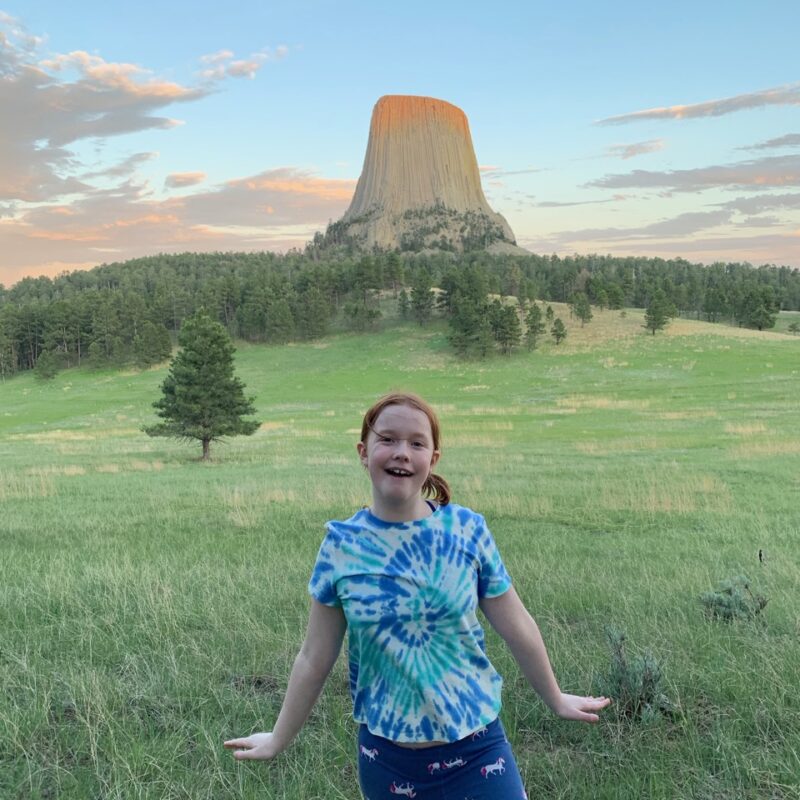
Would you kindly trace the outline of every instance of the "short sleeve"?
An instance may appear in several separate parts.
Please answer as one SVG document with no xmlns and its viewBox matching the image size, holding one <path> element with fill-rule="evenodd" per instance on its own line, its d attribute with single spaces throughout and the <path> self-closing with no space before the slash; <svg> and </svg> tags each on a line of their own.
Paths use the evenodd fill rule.
<svg viewBox="0 0 800 800">
<path fill-rule="evenodd" d="M 341 607 L 342 605 L 336 591 L 337 572 L 336 567 L 336 555 L 338 551 L 336 547 L 330 530 L 328 530 L 319 550 L 308 586 L 309 595 L 324 605 L 332 607 Z"/>
<path fill-rule="evenodd" d="M 503 562 L 493 536 L 484 521 L 481 517 L 481 531 L 478 539 L 479 553 L 478 598 L 491 598 L 499 596 L 506 592 L 511 586 L 512 582 Z"/>
</svg>

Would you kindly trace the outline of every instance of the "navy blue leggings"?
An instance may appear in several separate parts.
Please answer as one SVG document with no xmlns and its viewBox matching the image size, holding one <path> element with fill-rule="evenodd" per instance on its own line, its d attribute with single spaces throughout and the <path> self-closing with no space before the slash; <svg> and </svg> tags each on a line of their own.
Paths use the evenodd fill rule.
<svg viewBox="0 0 800 800">
<path fill-rule="evenodd" d="M 519 771 L 501 723 L 496 719 L 486 727 L 456 742 L 419 749 L 401 747 L 391 741 L 373 734 L 362 724 L 359 729 L 358 746 L 359 780 L 365 800 L 381 800 L 399 797 L 417 798 L 421 800 L 521 800 L 526 797 Z"/>
</svg>

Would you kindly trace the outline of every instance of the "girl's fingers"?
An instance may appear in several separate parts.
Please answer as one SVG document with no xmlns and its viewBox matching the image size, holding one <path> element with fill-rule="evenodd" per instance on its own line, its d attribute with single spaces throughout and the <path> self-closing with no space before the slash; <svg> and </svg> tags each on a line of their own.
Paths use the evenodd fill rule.
<svg viewBox="0 0 800 800">
<path fill-rule="evenodd" d="M 222 744 L 226 748 L 248 748 L 252 746 L 249 741 L 246 737 L 245 739 L 235 739 L 226 741 Z"/>
</svg>

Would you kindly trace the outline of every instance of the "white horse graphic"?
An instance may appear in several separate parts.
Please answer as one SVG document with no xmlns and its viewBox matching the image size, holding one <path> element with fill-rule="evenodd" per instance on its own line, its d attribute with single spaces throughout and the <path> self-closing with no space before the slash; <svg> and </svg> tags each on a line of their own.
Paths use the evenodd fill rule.
<svg viewBox="0 0 800 800">
<path fill-rule="evenodd" d="M 363 745 L 359 745 L 360 754 L 366 757 L 370 762 L 374 762 L 378 752 L 377 748 L 367 749 Z"/>
<path fill-rule="evenodd" d="M 394 781 L 389 788 L 390 792 L 393 794 L 403 795 L 412 798 L 416 797 L 416 793 L 412 784 L 408 783 L 402 784 L 398 787 Z"/>
<path fill-rule="evenodd" d="M 504 766 L 505 760 L 503 757 L 499 757 L 496 762 L 485 766 L 481 768 L 481 774 L 485 779 L 491 774 L 502 774 L 506 771 Z"/>
</svg>

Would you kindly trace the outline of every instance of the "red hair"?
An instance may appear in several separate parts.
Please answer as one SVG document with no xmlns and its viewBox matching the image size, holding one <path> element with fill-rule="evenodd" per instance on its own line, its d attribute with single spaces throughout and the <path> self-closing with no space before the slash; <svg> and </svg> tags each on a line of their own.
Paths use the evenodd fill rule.
<svg viewBox="0 0 800 800">
<path fill-rule="evenodd" d="M 363 419 L 361 431 L 361 441 L 365 446 L 369 434 L 382 411 L 389 406 L 396 405 L 402 405 L 414 408 L 425 414 L 430 424 L 434 450 L 440 450 L 440 426 L 438 418 L 433 408 L 419 396 L 412 393 L 400 392 L 393 392 L 383 396 L 367 410 Z M 426 496 L 431 497 L 441 505 L 449 504 L 451 497 L 451 491 L 448 483 L 444 478 L 431 472 L 422 487 L 422 491 Z"/>
</svg>

